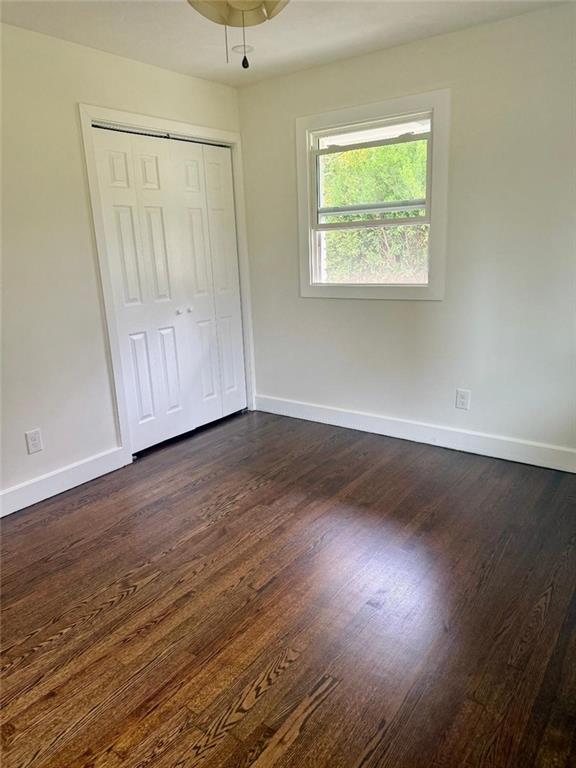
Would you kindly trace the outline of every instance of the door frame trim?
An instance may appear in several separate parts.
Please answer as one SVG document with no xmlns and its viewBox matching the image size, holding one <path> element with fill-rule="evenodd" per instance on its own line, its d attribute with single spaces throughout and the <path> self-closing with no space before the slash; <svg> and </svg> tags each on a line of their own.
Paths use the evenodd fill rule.
<svg viewBox="0 0 576 768">
<path fill-rule="evenodd" d="M 79 103 L 79 110 L 95 241 L 98 260 L 101 293 L 108 345 L 108 358 L 110 377 L 113 388 L 118 446 L 131 457 L 132 451 L 119 337 L 108 257 L 108 246 L 105 233 L 103 212 L 101 205 L 92 130 L 92 122 L 102 122 L 129 129 L 173 134 L 199 141 L 227 146 L 231 151 L 238 259 L 246 389 L 248 409 L 254 410 L 256 390 L 252 314 L 243 174 L 241 138 L 238 133 L 161 118 L 92 105 Z"/>
</svg>

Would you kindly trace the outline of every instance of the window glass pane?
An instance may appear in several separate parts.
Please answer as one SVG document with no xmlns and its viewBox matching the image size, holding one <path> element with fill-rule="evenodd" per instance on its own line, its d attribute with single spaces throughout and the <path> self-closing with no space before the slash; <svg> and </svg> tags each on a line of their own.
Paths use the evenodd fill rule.
<svg viewBox="0 0 576 768">
<path fill-rule="evenodd" d="M 428 281 L 428 248 L 429 228 L 428 224 L 338 230 L 318 233 L 319 272 L 315 279 L 316 283 L 350 284 L 397 284 L 426 285 Z"/>
<path fill-rule="evenodd" d="M 403 143 L 351 150 L 344 152 L 318 156 L 318 169 L 320 208 L 426 199 L 427 150 L 428 140 L 418 140 Z"/>
<path fill-rule="evenodd" d="M 319 215 L 319 224 L 350 223 L 361 221 L 387 221 L 396 219 L 417 218 L 425 216 L 426 212 L 424 208 L 416 209 L 398 211 L 390 211 L 354 213 L 322 214 Z"/>
<path fill-rule="evenodd" d="M 431 120 L 428 114 L 408 120 L 384 124 L 376 127 L 368 128 L 362 128 L 320 137 L 318 141 L 320 150 L 335 146 L 346 146 L 359 143 L 395 138 L 411 133 L 416 134 L 429 133 L 431 129 Z"/>
</svg>

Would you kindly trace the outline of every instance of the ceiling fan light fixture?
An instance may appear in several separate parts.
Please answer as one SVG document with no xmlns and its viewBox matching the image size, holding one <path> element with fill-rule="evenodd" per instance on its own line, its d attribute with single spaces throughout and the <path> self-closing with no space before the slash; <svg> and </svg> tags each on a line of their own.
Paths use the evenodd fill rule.
<svg viewBox="0 0 576 768">
<path fill-rule="evenodd" d="M 246 27 L 258 25 L 275 17 L 288 4 L 289 0 L 188 0 L 189 4 L 199 13 L 213 22 L 225 27 L 226 59 L 228 63 L 228 39 L 227 30 L 229 26 L 243 28 L 243 46 L 233 46 L 235 53 L 240 47 L 243 54 L 242 67 L 247 70 L 250 65 L 246 54 L 254 49 L 246 45 L 245 34 Z"/>
<path fill-rule="evenodd" d="M 288 4 L 289 0 L 188 0 L 189 4 L 199 13 L 213 22 L 223 25 L 237 27 L 258 25 L 273 18 Z"/>
</svg>

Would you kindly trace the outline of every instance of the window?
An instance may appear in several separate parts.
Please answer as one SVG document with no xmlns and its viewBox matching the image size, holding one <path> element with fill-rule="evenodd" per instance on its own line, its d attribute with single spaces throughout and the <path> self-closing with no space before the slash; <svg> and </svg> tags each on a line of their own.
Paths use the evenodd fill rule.
<svg viewBox="0 0 576 768">
<path fill-rule="evenodd" d="M 302 296 L 349 298 L 437 299 L 443 298 L 447 169 L 448 92 L 441 91 L 298 120 L 298 133 L 301 278 Z"/>
</svg>

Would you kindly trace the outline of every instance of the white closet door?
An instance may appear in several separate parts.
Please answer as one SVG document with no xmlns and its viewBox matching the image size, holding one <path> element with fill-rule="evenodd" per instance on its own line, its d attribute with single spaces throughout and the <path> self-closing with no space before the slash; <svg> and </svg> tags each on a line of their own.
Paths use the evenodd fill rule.
<svg viewBox="0 0 576 768">
<path fill-rule="evenodd" d="M 111 275 L 133 452 L 138 451 L 246 407 L 243 343 L 230 149 L 99 129 L 93 129 L 100 193 L 106 233 L 107 257 Z"/>
<path fill-rule="evenodd" d="M 191 378 L 188 337 L 185 283 L 179 245 L 175 237 L 177 230 L 177 208 L 174 202 L 167 140 L 94 129 L 98 176 L 106 236 L 108 261 L 112 280 L 133 451 L 137 451 L 194 428 L 194 413 L 189 382 Z"/>
<path fill-rule="evenodd" d="M 245 374 L 236 231 L 231 158 L 230 148 L 203 145 L 203 150 L 208 220 L 214 280 L 215 308 L 220 364 L 223 416 L 245 408 L 247 403 L 246 397 Z"/>
<path fill-rule="evenodd" d="M 194 404 L 196 425 L 200 426 L 223 416 L 221 380 L 212 267 L 204 174 L 203 148 L 201 144 L 175 140 L 170 142 L 170 152 L 175 186 L 185 280 L 185 289 L 189 299 L 186 307 L 190 329 L 190 346 L 191 366 L 193 373 L 191 384 Z"/>
</svg>

